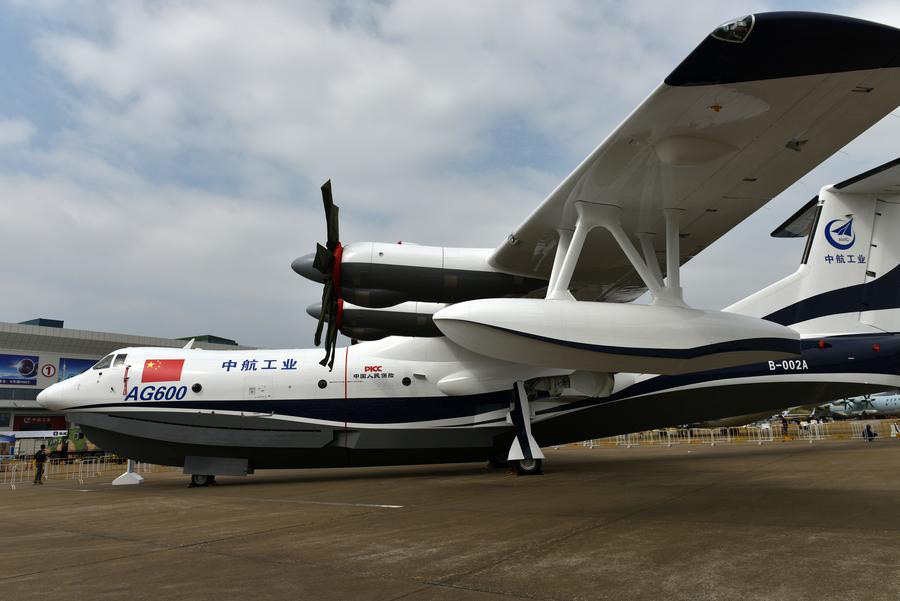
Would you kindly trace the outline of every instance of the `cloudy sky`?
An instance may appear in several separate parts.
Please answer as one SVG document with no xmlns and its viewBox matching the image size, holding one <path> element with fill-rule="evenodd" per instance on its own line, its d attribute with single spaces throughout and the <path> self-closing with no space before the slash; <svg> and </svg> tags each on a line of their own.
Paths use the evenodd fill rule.
<svg viewBox="0 0 900 601">
<path fill-rule="evenodd" d="M 161 336 L 213 333 L 258 346 L 310 346 L 314 323 L 303 308 L 320 297 L 320 289 L 291 272 L 290 260 L 312 250 L 325 233 L 318 185 L 332 177 L 344 241 L 409 241 L 435 245 L 495 247 L 718 23 L 746 13 L 773 10 L 817 10 L 857 16 L 900 26 L 897 2 L 549 2 L 191 2 L 110 2 L 24 0 L 0 4 L 0 249 L 0 321 L 19 321 L 40 316 L 63 319 L 68 327 Z M 895 112 L 692 261 L 682 275 L 688 301 L 700 307 L 720 308 L 794 270 L 802 250 L 798 242 L 768 239 L 768 232 L 826 185 L 900 156 L 900 113 Z"/>
</svg>

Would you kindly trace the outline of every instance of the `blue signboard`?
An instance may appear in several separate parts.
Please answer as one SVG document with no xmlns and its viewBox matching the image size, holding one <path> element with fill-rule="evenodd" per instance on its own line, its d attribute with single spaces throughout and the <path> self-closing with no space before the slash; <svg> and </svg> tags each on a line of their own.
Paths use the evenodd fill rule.
<svg viewBox="0 0 900 601">
<path fill-rule="evenodd" d="M 60 358 L 58 374 L 58 381 L 62 381 L 80 374 L 87 370 L 95 364 L 97 360 L 89 359 Z"/>
<path fill-rule="evenodd" d="M 39 366 L 39 356 L 15 355 L 0 354 L 0 384 L 7 385 L 36 385 Z"/>
</svg>

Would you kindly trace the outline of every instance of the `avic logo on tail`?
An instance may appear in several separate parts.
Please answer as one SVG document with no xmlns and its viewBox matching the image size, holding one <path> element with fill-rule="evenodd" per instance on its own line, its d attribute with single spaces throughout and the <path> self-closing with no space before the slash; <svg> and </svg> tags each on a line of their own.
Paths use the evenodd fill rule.
<svg viewBox="0 0 900 601">
<path fill-rule="evenodd" d="M 836 219 L 829 222 L 826 226 L 824 230 L 826 240 L 834 247 L 841 250 L 845 250 L 851 248 L 855 242 L 855 235 L 852 229 L 853 218 L 852 217 L 842 224 L 840 219 Z M 835 227 L 836 223 L 840 224 Z"/>
</svg>

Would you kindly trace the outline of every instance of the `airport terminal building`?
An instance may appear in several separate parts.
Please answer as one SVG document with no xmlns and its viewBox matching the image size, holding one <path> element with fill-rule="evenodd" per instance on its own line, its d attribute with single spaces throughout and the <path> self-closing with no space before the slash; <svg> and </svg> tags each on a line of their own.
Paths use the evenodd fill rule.
<svg viewBox="0 0 900 601">
<path fill-rule="evenodd" d="M 0 322 L 0 433 L 12 434 L 29 432 L 67 430 L 65 415 L 47 412 L 35 400 L 39 392 L 57 382 L 81 373 L 89 368 L 101 358 L 115 350 L 126 347 L 184 347 L 191 338 L 195 340 L 194 347 L 215 350 L 230 350 L 252 348 L 239 345 L 236 341 L 212 335 L 189 336 L 175 339 L 121 334 L 65 328 L 62 320 L 39 318 L 20 323 Z"/>
</svg>

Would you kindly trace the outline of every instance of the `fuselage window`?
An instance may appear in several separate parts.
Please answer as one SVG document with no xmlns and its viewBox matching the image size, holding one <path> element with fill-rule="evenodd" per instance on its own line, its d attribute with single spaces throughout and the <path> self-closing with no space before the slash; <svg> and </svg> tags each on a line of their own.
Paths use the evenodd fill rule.
<svg viewBox="0 0 900 601">
<path fill-rule="evenodd" d="M 104 369 L 110 366 L 112 362 L 114 355 L 110 354 L 99 361 L 91 368 L 97 370 Z"/>
<path fill-rule="evenodd" d="M 124 364 L 127 356 L 127 354 L 118 354 L 113 362 L 113 366 L 120 366 Z"/>
</svg>

